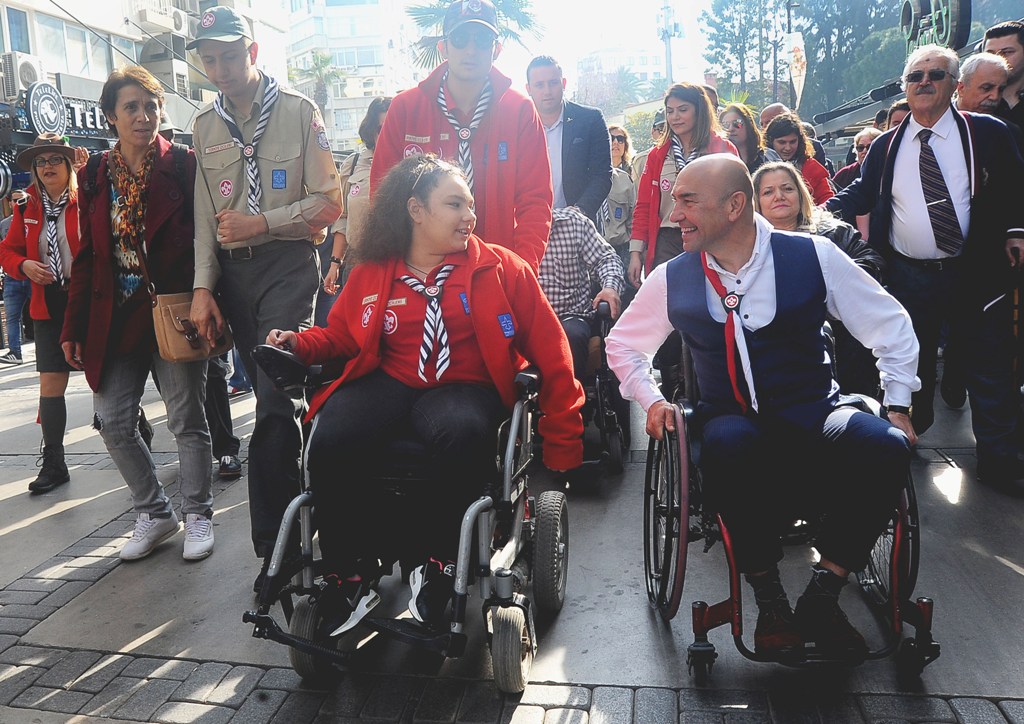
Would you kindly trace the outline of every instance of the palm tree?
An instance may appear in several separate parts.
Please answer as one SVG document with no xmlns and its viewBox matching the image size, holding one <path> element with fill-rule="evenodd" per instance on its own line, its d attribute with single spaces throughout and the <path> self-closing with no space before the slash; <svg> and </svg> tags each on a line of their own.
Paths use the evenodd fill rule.
<svg viewBox="0 0 1024 724">
<path fill-rule="evenodd" d="M 450 0 L 436 0 L 430 4 L 411 6 L 406 10 L 413 20 L 426 34 L 417 41 L 415 62 L 417 66 L 428 69 L 436 68 L 443 61 L 436 46 L 443 36 L 443 21 L 448 8 L 451 4 Z M 544 27 L 537 22 L 533 12 L 530 8 L 531 0 L 493 0 L 498 19 L 499 38 L 504 44 L 510 41 L 526 47 L 522 37 L 527 34 L 539 40 Z"/>
<path fill-rule="evenodd" d="M 644 98 L 644 83 L 635 72 L 631 71 L 626 66 L 621 66 L 614 71 L 612 78 L 612 87 L 615 93 L 614 97 L 616 105 L 621 108 L 636 102 Z"/>
<path fill-rule="evenodd" d="M 326 107 L 329 101 L 329 88 L 335 83 L 341 80 L 344 89 L 345 73 L 334 66 L 332 54 L 319 50 L 314 50 L 311 55 L 311 62 L 308 68 L 298 68 L 289 70 L 289 78 L 296 83 L 310 81 L 314 82 L 313 100 L 320 110 L 322 116 L 326 116 Z"/>
</svg>

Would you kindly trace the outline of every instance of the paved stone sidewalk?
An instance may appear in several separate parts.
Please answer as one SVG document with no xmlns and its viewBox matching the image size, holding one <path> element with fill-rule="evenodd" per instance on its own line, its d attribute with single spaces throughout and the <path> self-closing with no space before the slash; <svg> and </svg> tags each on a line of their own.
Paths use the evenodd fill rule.
<svg viewBox="0 0 1024 724">
<path fill-rule="evenodd" d="M 341 673 L 333 688 L 306 688 L 290 669 L 175 658 L 124 655 L 112 651 L 71 649 L 22 644 L 21 637 L 121 564 L 116 554 L 130 533 L 136 515 L 127 511 L 0 590 L 0 724 L 134 721 L 203 724 L 279 722 L 283 724 L 367 722 L 455 722 L 533 724 L 705 723 L 806 722 L 837 724 L 872 722 L 962 722 L 967 724 L 1024 723 L 1024 700 L 1000 700 L 964 697 L 828 693 L 803 681 L 799 690 L 751 691 L 714 689 L 590 686 L 577 683 L 532 683 L 521 696 L 506 696 L 497 691 L 492 682 L 377 674 Z M 76 464 L 101 467 L 109 465 L 108 457 L 78 458 Z M 174 454 L 158 454 L 158 464 L 173 463 Z M 235 483 L 216 482 L 215 496 Z M 172 483 L 166 490 L 174 497 L 177 485 Z"/>
</svg>

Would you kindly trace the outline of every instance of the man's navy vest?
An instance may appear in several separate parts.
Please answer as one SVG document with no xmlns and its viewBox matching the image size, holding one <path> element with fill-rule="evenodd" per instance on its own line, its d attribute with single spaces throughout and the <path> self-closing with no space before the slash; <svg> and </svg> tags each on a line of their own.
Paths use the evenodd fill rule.
<svg viewBox="0 0 1024 724">
<path fill-rule="evenodd" d="M 837 395 L 822 329 L 826 318 L 826 289 L 819 261 L 812 241 L 807 237 L 774 232 L 770 241 L 774 259 L 777 305 L 775 319 L 757 331 L 744 330 L 760 414 L 773 414 L 784 409 L 831 406 Z M 724 324 L 713 319 L 708 309 L 704 272 L 699 253 L 685 253 L 668 262 L 666 267 L 668 316 L 692 354 L 702 402 L 712 406 L 715 414 L 742 414 L 733 392 L 727 369 Z M 740 361 L 736 360 L 740 387 L 749 401 L 749 396 Z M 738 312 L 741 322 L 744 313 L 742 302 Z"/>
</svg>

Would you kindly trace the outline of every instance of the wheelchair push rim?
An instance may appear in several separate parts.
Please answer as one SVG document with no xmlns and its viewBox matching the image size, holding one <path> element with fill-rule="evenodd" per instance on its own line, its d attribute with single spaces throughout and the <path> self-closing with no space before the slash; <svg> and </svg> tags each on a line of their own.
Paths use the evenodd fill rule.
<svg viewBox="0 0 1024 724">
<path fill-rule="evenodd" d="M 689 507 L 689 460 L 685 422 L 681 407 L 674 405 L 676 432 L 665 431 L 661 441 L 652 439 L 649 446 L 645 482 L 644 517 L 644 550 L 645 578 L 649 600 L 667 622 L 676 615 L 680 604 L 685 576 L 686 556 L 689 531 L 688 521 Z"/>
<path fill-rule="evenodd" d="M 857 574 L 858 581 L 871 604 L 888 610 L 892 605 L 892 585 L 894 568 L 898 575 L 897 582 L 899 599 L 910 600 L 916 585 L 920 559 L 920 524 L 917 500 L 912 476 L 908 473 L 907 484 L 901 491 L 893 514 L 873 546 L 865 569 Z M 899 552 L 895 544 L 896 530 L 901 530 Z"/>
</svg>

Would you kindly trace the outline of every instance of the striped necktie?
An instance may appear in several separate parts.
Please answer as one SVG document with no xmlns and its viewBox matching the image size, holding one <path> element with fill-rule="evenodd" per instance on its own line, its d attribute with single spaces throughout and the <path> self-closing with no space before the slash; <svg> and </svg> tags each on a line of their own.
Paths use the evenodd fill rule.
<svg viewBox="0 0 1024 724">
<path fill-rule="evenodd" d="M 429 382 L 424 372 L 436 340 L 438 349 L 436 365 L 435 380 L 439 382 L 450 363 L 450 352 L 447 332 L 444 323 L 441 309 L 440 300 L 443 286 L 455 268 L 455 264 L 446 264 L 438 271 L 433 284 L 428 285 L 412 275 L 402 275 L 401 280 L 415 292 L 424 295 L 427 299 L 424 327 L 418 362 L 418 376 L 425 382 Z"/>
<path fill-rule="evenodd" d="M 473 135 L 488 112 L 492 96 L 492 88 L 489 78 L 487 81 L 481 94 L 469 125 L 463 127 L 448 106 L 446 98 L 445 87 L 449 76 L 446 71 L 439 88 L 437 101 L 440 109 L 456 132 L 459 140 L 459 165 L 464 170 L 470 190 L 474 190 L 474 176 L 470 141 Z"/>
<path fill-rule="evenodd" d="M 270 116 L 279 95 L 279 86 L 275 79 L 265 75 L 267 83 L 264 93 L 261 111 L 255 131 L 249 145 L 244 142 L 240 129 L 224 106 L 225 98 L 222 92 L 214 101 L 215 110 L 225 123 L 234 142 L 241 150 L 246 169 L 246 175 L 248 183 L 247 206 L 249 215 L 259 215 L 262 189 L 257 159 L 257 146 L 269 122 Z"/>
<path fill-rule="evenodd" d="M 920 158 L 919 163 L 921 184 L 936 243 L 937 248 L 950 256 L 955 256 L 959 253 L 964 241 L 959 221 L 949 192 L 934 152 L 928 141 L 934 133 L 928 129 L 923 129 L 917 134 L 920 141 Z"/>
<path fill-rule="evenodd" d="M 66 189 L 57 202 L 51 202 L 45 190 L 40 194 L 46 220 L 46 227 L 48 258 L 49 269 L 53 275 L 58 286 L 63 284 L 65 280 L 59 242 L 57 225 L 60 215 L 69 201 L 69 193 Z"/>
</svg>

